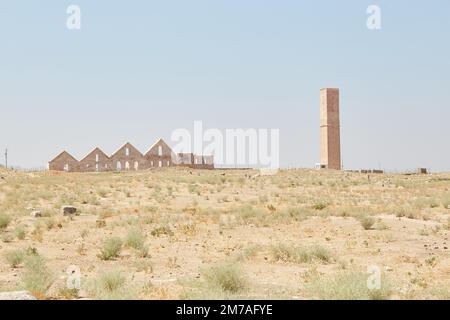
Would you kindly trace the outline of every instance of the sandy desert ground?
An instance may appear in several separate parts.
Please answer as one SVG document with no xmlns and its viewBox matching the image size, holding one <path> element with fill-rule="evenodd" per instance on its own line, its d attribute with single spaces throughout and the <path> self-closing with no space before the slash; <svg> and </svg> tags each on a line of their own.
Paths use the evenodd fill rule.
<svg viewBox="0 0 450 320">
<path fill-rule="evenodd" d="M 220 298 L 269 299 L 450 299 L 450 174 L 417 175 L 373 174 L 307 170 L 283 170 L 272 176 L 257 176 L 258 170 L 216 170 L 208 171 L 171 168 L 152 171 L 90 174 L 0 171 L 0 291 L 27 289 L 40 299 L 215 299 Z M 380 270 L 381 288 L 371 290 L 367 288 L 368 270 Z M 64 217 L 60 208 L 67 205 L 77 207 L 77 215 Z M 79 273 L 81 289 L 67 288 L 67 279 L 76 280 Z"/>
</svg>

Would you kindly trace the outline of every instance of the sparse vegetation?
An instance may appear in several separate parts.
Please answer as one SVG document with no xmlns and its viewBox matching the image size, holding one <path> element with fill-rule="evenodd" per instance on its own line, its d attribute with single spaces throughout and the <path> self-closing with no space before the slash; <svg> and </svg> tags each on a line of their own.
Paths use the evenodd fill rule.
<svg viewBox="0 0 450 320">
<path fill-rule="evenodd" d="M 120 238 L 116 237 L 112 237 L 107 239 L 104 243 L 99 255 L 100 259 L 105 260 L 110 260 L 118 257 L 121 251 L 122 247 L 122 241 Z"/>
<path fill-rule="evenodd" d="M 11 221 L 11 217 L 8 215 L 0 213 L 0 231 L 1 231 L 7 228 Z"/>
<path fill-rule="evenodd" d="M 126 276 L 122 273 L 117 271 L 112 271 L 99 274 L 96 278 L 91 280 L 87 285 L 87 289 L 90 294 L 97 299 L 104 300 L 124 300 L 131 299 L 135 298 L 135 289 L 127 285 L 127 280 Z"/>
<path fill-rule="evenodd" d="M 136 228 L 132 228 L 128 233 L 125 240 L 125 245 L 128 247 L 133 248 L 137 250 L 141 250 L 144 248 L 145 244 L 145 236 L 140 229 Z"/>
<path fill-rule="evenodd" d="M 17 239 L 21 240 L 25 239 L 27 230 L 25 225 L 21 224 L 18 224 L 14 230 L 15 235 L 17 238 Z"/>
<path fill-rule="evenodd" d="M 144 258 L 147 257 L 148 253 L 148 248 L 145 243 L 146 238 L 142 231 L 138 228 L 133 228 L 131 229 L 130 229 L 126 237 L 125 242 L 125 246 L 132 248 L 138 251 L 139 255 L 139 256 Z"/>
<path fill-rule="evenodd" d="M 172 230 L 171 230 L 169 226 L 159 226 L 151 231 L 151 235 L 154 236 L 159 237 L 163 235 L 173 236 L 174 234 Z"/>
<path fill-rule="evenodd" d="M 245 288 L 246 284 L 246 281 L 241 270 L 238 265 L 229 263 L 224 263 L 219 265 L 215 266 L 203 271 L 203 276 L 210 287 L 217 288 L 223 291 L 232 293 L 236 293 Z"/>
<path fill-rule="evenodd" d="M 374 218 L 370 216 L 363 216 L 359 218 L 360 222 L 362 226 L 365 230 L 369 230 L 372 229 L 372 228 L 375 223 L 376 222 Z"/>
<path fill-rule="evenodd" d="M 175 168 L 135 172 L 70 174 L 46 172 L 0 172 L 7 179 L 0 179 L 0 291 L 32 288 L 39 298 L 60 299 L 92 298 L 97 299 L 175 299 L 265 299 L 269 298 L 360 299 L 442 299 L 448 296 L 449 279 L 445 267 L 448 263 L 448 233 L 450 229 L 448 185 L 450 174 L 416 175 L 384 174 L 370 176 L 347 172 L 300 170 L 281 170 L 273 176 L 263 176 L 252 170 L 195 170 Z M 373 263 L 380 264 L 380 269 L 386 271 L 390 280 L 383 279 L 381 290 L 369 290 L 364 287 L 367 279 L 366 268 Z M 64 289 L 65 270 L 72 263 L 80 267 L 83 276 L 81 291 Z M 74 205 L 81 214 L 70 219 L 62 216 L 61 207 L 65 205 Z M 30 216 L 30 212 L 40 212 L 41 216 Z M 396 285 L 383 287 L 391 281 Z"/>
<path fill-rule="evenodd" d="M 391 294 L 391 289 L 389 284 L 384 278 L 381 282 L 381 287 L 378 289 L 369 289 L 367 283 L 368 274 L 354 271 L 342 271 L 337 274 L 329 275 L 315 275 L 312 280 L 307 285 L 307 290 L 313 298 L 327 300 L 331 299 L 336 300 L 384 300 L 389 298 Z"/>
<path fill-rule="evenodd" d="M 45 297 L 45 293 L 52 283 L 54 279 L 46 264 L 45 259 L 35 252 L 31 254 L 27 254 L 24 260 L 25 265 L 25 269 L 21 276 L 25 289 L 31 292 L 35 295 L 39 297 Z"/>
<path fill-rule="evenodd" d="M 19 249 L 18 249 L 16 250 L 15 250 L 7 252 L 5 256 L 6 260 L 11 267 L 13 268 L 17 268 L 23 261 L 25 257 L 25 253 L 23 250 Z"/>
<path fill-rule="evenodd" d="M 332 255 L 330 251 L 320 246 L 314 246 L 308 249 L 285 245 L 281 244 L 271 246 L 271 252 L 272 260 L 277 262 L 296 263 L 309 263 L 315 258 L 324 263 L 328 263 L 332 260 Z"/>
</svg>

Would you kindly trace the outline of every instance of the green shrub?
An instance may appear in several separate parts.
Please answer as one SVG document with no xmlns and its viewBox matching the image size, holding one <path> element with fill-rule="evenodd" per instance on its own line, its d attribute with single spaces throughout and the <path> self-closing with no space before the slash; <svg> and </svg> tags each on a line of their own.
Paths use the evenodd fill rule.
<svg viewBox="0 0 450 320">
<path fill-rule="evenodd" d="M 311 261 L 311 255 L 306 250 L 299 248 L 280 244 L 271 247 L 270 253 L 273 261 L 279 261 L 289 263 L 307 263 Z"/>
<path fill-rule="evenodd" d="M 15 268 L 23 262 L 25 257 L 25 252 L 22 250 L 18 249 L 16 250 L 10 251 L 5 254 L 6 261 L 7 261 L 9 265 L 13 268 Z"/>
<path fill-rule="evenodd" d="M 14 233 L 16 237 L 20 240 L 21 240 L 25 239 L 27 230 L 25 225 L 19 224 L 21 225 L 16 226 L 15 230 L 14 228 Z"/>
<path fill-rule="evenodd" d="M 103 260 L 110 260 L 119 256 L 120 253 L 122 248 L 122 241 L 120 238 L 116 237 L 112 237 L 107 239 L 104 243 L 99 255 L 99 258 Z"/>
<path fill-rule="evenodd" d="M 359 218 L 361 224 L 365 230 L 370 230 L 376 222 L 374 218 L 369 216 L 363 216 Z"/>
<path fill-rule="evenodd" d="M 125 240 L 125 245 L 128 247 L 133 248 L 137 250 L 142 250 L 145 246 L 145 236 L 140 229 L 134 228 L 130 230 L 129 231 Z"/>
<path fill-rule="evenodd" d="M 45 295 L 45 293 L 52 283 L 53 279 L 52 275 L 48 269 L 45 262 L 44 258 L 37 254 L 31 254 L 26 256 L 24 260 L 25 264 L 25 270 L 22 276 L 22 281 L 26 289 L 36 295 L 40 296 Z"/>
<path fill-rule="evenodd" d="M 323 247 L 319 246 L 315 246 L 310 249 L 310 254 L 314 257 L 318 259 L 322 262 L 327 263 L 331 262 L 333 255 L 329 250 Z"/>
<path fill-rule="evenodd" d="M 0 213 L 0 231 L 6 229 L 10 223 L 12 219 L 11 218 L 9 215 L 3 214 Z"/>
<path fill-rule="evenodd" d="M 390 284 L 382 276 L 381 287 L 382 288 L 370 290 L 367 285 L 368 274 L 362 272 L 348 271 L 342 271 L 337 274 L 322 276 L 317 275 L 307 284 L 306 289 L 313 298 L 328 300 L 381 300 L 388 299 L 391 294 Z"/>
<path fill-rule="evenodd" d="M 173 236 L 174 234 L 170 227 L 166 226 L 161 226 L 152 230 L 151 233 L 152 236 L 156 236 L 158 237 L 162 235 L 166 235 Z"/>
<path fill-rule="evenodd" d="M 106 291 L 111 293 L 117 290 L 122 286 L 123 286 L 126 281 L 126 279 L 121 273 L 117 272 L 109 272 L 111 273 L 106 273 L 100 276 L 100 283 L 102 287 L 102 289 Z"/>
<path fill-rule="evenodd" d="M 88 282 L 86 286 L 87 292 L 96 299 L 107 300 L 114 300 L 135 299 L 136 292 L 135 288 L 127 285 L 126 280 L 126 276 L 121 273 L 122 272 L 113 271 L 98 275 L 96 278 Z"/>
<path fill-rule="evenodd" d="M 313 204 L 312 208 L 319 211 L 323 210 L 329 206 L 329 203 L 324 201 L 320 201 L 322 202 L 318 202 L 314 204 Z"/>
<path fill-rule="evenodd" d="M 209 287 L 217 288 L 223 291 L 232 293 L 236 293 L 245 288 L 246 282 L 243 276 L 241 271 L 238 266 L 234 264 L 226 263 L 211 268 L 203 272 L 203 275 Z"/>
<path fill-rule="evenodd" d="M 302 248 L 280 244 L 271 247 L 270 253 L 273 261 L 278 261 L 290 263 L 307 263 L 311 262 L 313 258 L 315 258 L 324 263 L 328 263 L 333 259 L 333 254 L 328 250 L 320 246 L 314 246 L 308 249 L 306 248 Z"/>
</svg>

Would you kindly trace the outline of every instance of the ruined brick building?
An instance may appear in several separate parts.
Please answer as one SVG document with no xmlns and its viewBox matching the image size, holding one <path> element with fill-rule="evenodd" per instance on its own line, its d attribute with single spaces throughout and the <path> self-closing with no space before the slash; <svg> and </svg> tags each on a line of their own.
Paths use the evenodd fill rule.
<svg viewBox="0 0 450 320">
<path fill-rule="evenodd" d="M 165 167 L 180 166 L 188 167 L 196 169 L 214 169 L 214 162 L 213 156 L 194 155 L 193 153 L 183 153 L 175 154 L 164 140 L 160 138 L 144 155 L 128 142 L 110 156 L 97 147 L 81 160 L 79 161 L 67 152 L 64 151 L 50 161 L 48 166 L 50 170 L 72 172 L 94 172 L 117 171 L 142 170 Z"/>
</svg>

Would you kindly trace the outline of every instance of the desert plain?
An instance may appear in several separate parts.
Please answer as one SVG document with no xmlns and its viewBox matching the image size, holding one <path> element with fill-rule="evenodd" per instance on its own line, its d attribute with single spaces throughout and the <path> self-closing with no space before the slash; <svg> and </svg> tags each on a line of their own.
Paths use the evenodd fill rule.
<svg viewBox="0 0 450 320">
<path fill-rule="evenodd" d="M 39 299 L 450 299 L 450 174 L 373 174 L 307 169 L 281 170 L 273 175 L 262 175 L 256 170 L 195 170 L 184 168 L 167 168 L 146 171 L 98 173 L 28 172 L 0 169 L 0 291 L 27 290 Z M 76 207 L 76 213 L 64 215 L 62 207 Z"/>
</svg>

